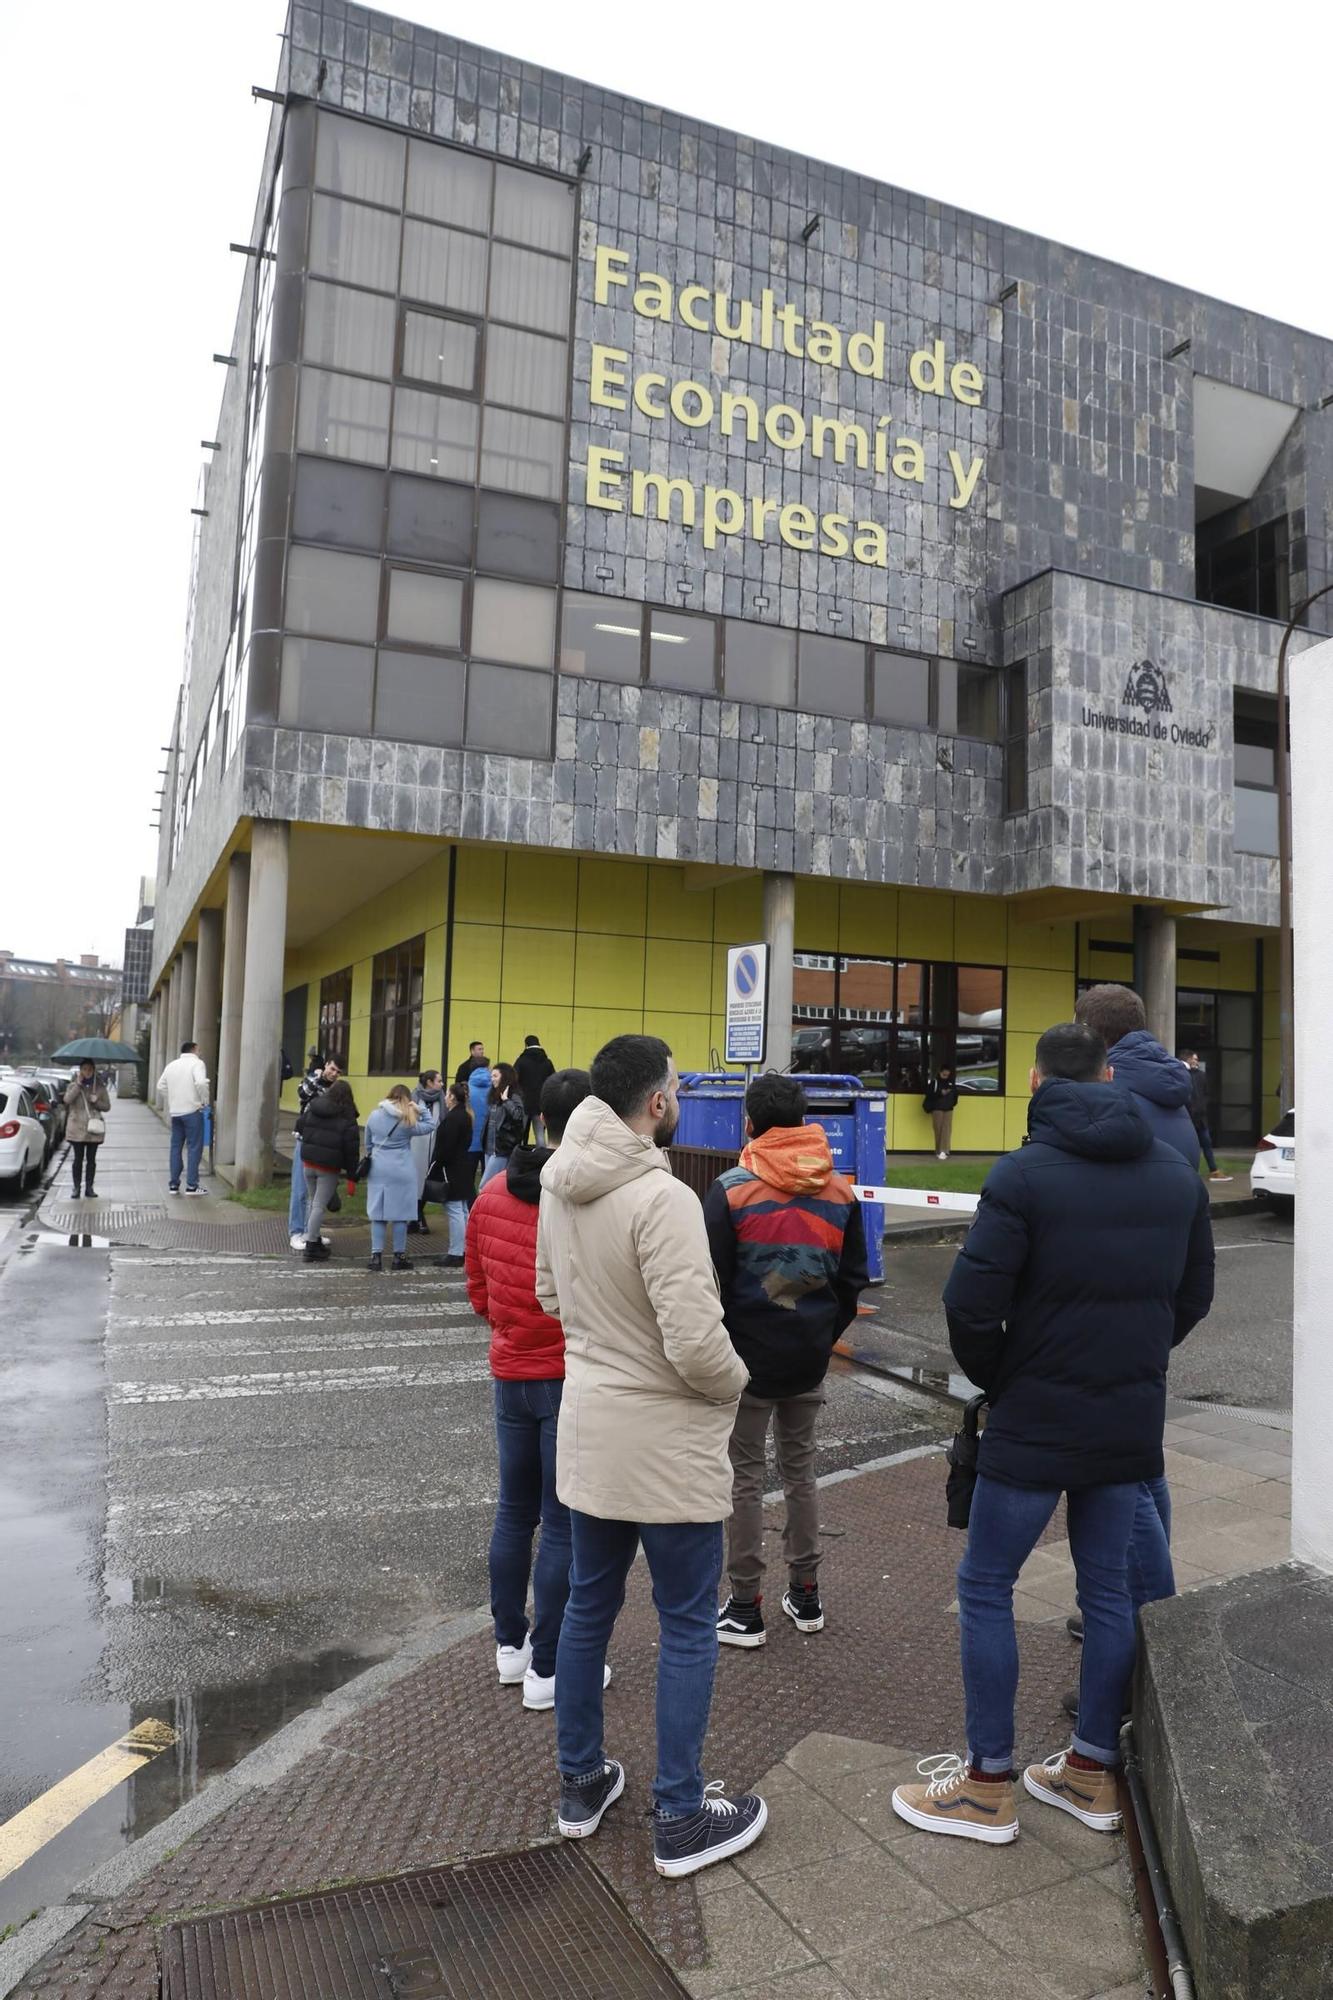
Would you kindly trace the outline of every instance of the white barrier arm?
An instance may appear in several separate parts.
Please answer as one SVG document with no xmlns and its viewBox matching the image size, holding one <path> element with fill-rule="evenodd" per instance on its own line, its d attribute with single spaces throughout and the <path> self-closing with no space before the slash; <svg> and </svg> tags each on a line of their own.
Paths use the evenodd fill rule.
<svg viewBox="0 0 1333 2000">
<path fill-rule="evenodd" d="M 859 1202 L 883 1205 L 947 1209 L 958 1213 L 971 1214 L 976 1212 L 980 1195 L 967 1193 L 943 1192 L 894 1187 L 881 1187 L 853 1184 L 853 1192 Z"/>
</svg>

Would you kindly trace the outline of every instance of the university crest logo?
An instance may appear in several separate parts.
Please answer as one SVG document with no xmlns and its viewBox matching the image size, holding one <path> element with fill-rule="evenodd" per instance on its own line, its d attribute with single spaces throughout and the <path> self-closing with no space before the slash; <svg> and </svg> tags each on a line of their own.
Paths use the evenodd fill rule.
<svg viewBox="0 0 1333 2000">
<path fill-rule="evenodd" d="M 1172 713 L 1172 705 L 1168 685 L 1164 672 L 1148 659 L 1136 663 L 1129 671 L 1121 698 L 1121 705 L 1140 708 L 1148 715 Z"/>
</svg>

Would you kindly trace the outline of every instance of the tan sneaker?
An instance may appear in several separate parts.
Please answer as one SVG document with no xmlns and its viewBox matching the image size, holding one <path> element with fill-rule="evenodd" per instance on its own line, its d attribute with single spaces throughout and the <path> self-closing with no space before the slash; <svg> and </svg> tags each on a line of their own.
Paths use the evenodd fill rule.
<svg viewBox="0 0 1333 2000">
<path fill-rule="evenodd" d="M 1061 1752 L 1044 1762 L 1028 1766 L 1022 1775 L 1025 1788 L 1034 1798 L 1072 1814 L 1093 1830 L 1108 1832 L 1118 1831 L 1122 1823 L 1115 1772 L 1109 1769 L 1086 1771 L 1067 1766 L 1067 1752 Z"/>
<path fill-rule="evenodd" d="M 1012 1784 L 1007 1781 L 981 1783 L 971 1780 L 966 1760 L 952 1753 L 922 1760 L 916 1767 L 927 1783 L 897 1786 L 891 1798 L 894 1812 L 912 1826 L 931 1832 L 949 1834 L 997 1844 L 1017 1840 L 1019 1829 Z"/>
</svg>

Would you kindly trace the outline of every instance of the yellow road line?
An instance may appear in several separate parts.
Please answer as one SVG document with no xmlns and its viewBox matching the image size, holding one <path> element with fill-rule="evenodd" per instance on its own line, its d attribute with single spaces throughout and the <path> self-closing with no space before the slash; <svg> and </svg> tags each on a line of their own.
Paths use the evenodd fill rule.
<svg viewBox="0 0 1333 2000">
<path fill-rule="evenodd" d="M 53 1786 L 0 1827 L 0 1880 L 13 1872 L 91 1806 L 176 1741 L 176 1732 L 151 1717 L 133 1728 L 127 1734 Z"/>
</svg>

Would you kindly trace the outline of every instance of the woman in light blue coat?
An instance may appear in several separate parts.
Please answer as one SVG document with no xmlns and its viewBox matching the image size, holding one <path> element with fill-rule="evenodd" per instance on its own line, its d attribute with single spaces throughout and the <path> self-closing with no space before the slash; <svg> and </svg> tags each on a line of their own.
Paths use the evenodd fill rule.
<svg viewBox="0 0 1333 2000">
<path fill-rule="evenodd" d="M 372 1252 L 368 1268 L 382 1272 L 386 1229 L 391 1226 L 394 1271 L 413 1268 L 405 1252 L 407 1226 L 418 1214 L 418 1180 L 412 1145 L 413 1137 L 434 1131 L 436 1121 L 429 1110 L 416 1104 L 406 1084 L 395 1085 L 371 1115 L 366 1125 L 365 1144 L 370 1166 L 367 1212 L 370 1220 Z"/>
</svg>

